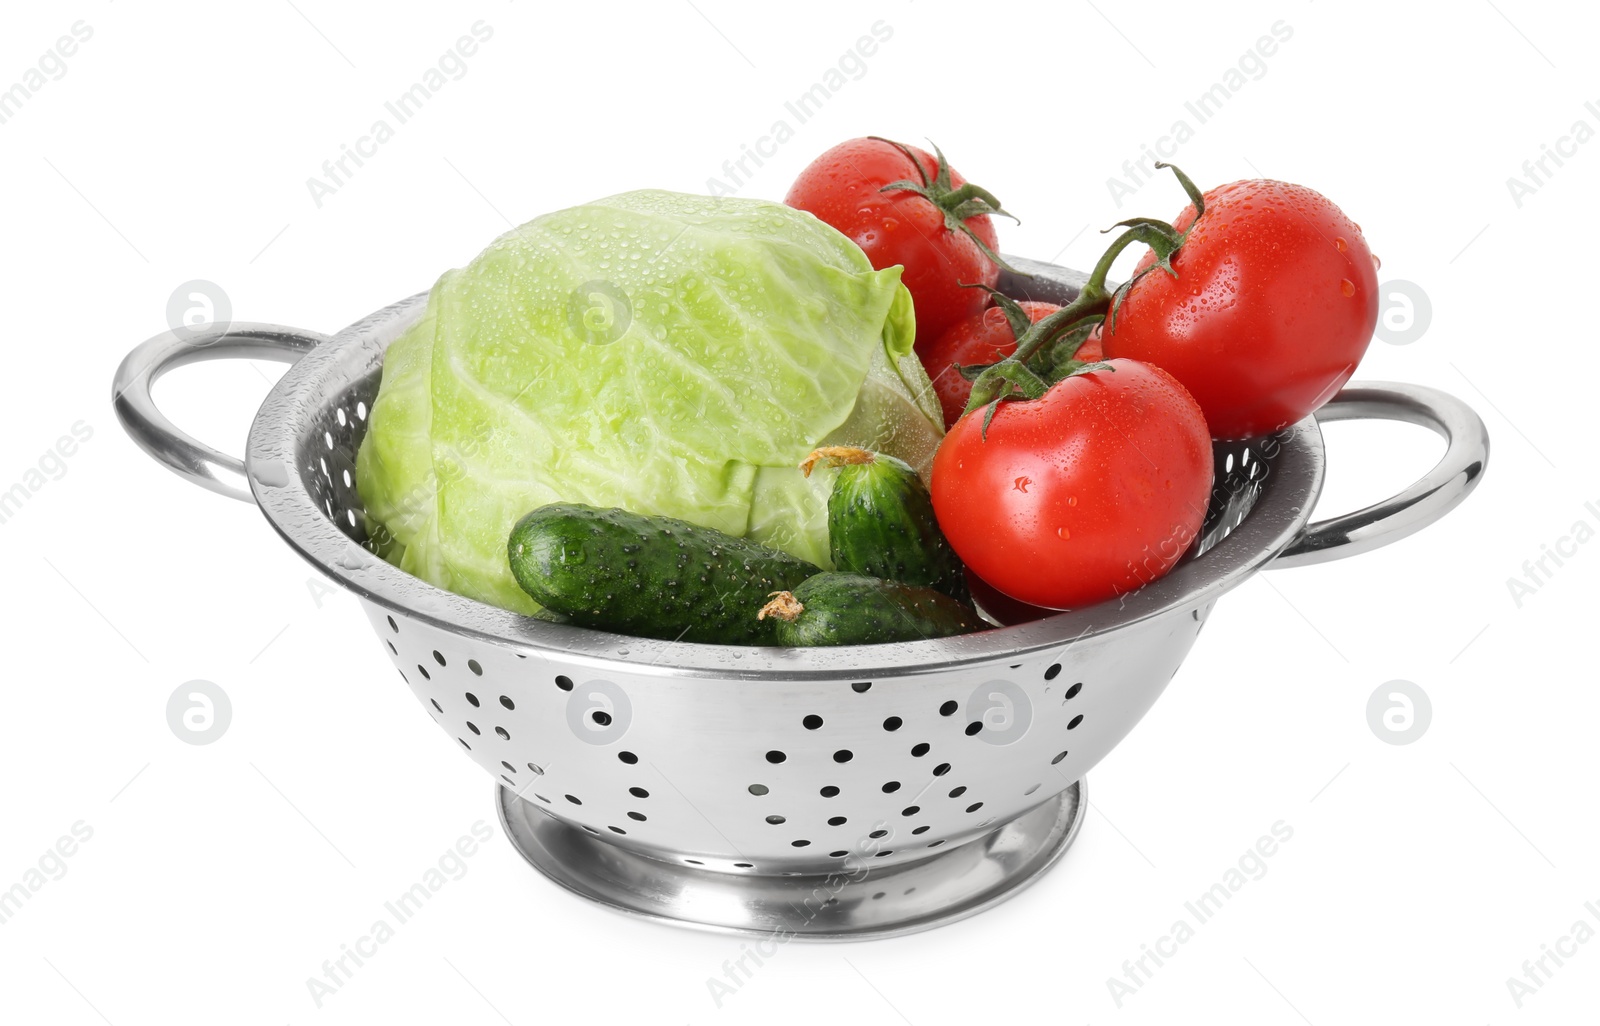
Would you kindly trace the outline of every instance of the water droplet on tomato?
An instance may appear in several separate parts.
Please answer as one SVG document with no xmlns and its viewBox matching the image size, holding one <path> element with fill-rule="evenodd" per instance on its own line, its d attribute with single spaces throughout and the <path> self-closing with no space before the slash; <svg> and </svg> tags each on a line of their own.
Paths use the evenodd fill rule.
<svg viewBox="0 0 1600 1026">
<path fill-rule="evenodd" d="M 1056 533 L 1061 540 L 1070 540 L 1071 535 L 1069 529 L 1063 526 L 1058 528 Z"/>
<path fill-rule="evenodd" d="M 1347 279 L 1341 279 L 1340 287 L 1342 295 L 1347 298 L 1355 296 L 1355 285 Z"/>
<path fill-rule="evenodd" d="M 1347 242 L 1341 237 L 1336 237 L 1334 242 L 1337 252 L 1344 253 L 1347 249 Z"/>
<path fill-rule="evenodd" d="M 1381 260 L 1376 254 L 1372 254 L 1372 259 L 1375 270 L 1377 269 L 1381 269 Z"/>
<path fill-rule="evenodd" d="M 1070 507 L 1076 506 L 1078 499 L 1074 496 L 1068 498 L 1067 503 Z"/>
</svg>

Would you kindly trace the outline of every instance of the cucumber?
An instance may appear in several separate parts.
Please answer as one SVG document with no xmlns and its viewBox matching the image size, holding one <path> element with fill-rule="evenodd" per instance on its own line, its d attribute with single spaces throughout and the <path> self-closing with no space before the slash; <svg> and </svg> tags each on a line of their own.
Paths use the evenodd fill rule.
<svg viewBox="0 0 1600 1026">
<path fill-rule="evenodd" d="M 854 447 L 831 446 L 816 450 L 800 465 L 807 476 L 818 461 L 840 468 L 828 500 L 830 558 L 838 570 L 934 588 L 964 602 L 969 598 L 963 565 L 938 526 L 929 492 L 916 472 L 907 463 L 890 456 Z"/>
<path fill-rule="evenodd" d="M 758 619 L 776 621 L 776 642 L 788 646 L 858 645 L 942 637 L 980 630 L 988 626 L 969 606 L 936 589 L 850 573 L 824 572 L 811 577 L 791 591 L 780 591 L 757 613 Z"/>
<path fill-rule="evenodd" d="M 570 623 L 634 636 L 693 642 L 751 645 L 775 645 L 776 622 L 759 620 L 749 613 L 774 591 L 795 587 L 821 569 L 778 550 L 680 520 L 560 502 L 536 509 L 519 520 L 507 542 L 510 567 L 520 586 L 542 606 L 565 616 Z"/>
</svg>

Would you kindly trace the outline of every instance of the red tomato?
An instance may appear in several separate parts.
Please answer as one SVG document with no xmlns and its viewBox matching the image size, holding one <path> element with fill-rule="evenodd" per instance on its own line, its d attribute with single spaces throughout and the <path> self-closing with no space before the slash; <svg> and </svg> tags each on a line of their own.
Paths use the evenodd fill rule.
<svg viewBox="0 0 1600 1026">
<path fill-rule="evenodd" d="M 1350 378 L 1371 340 L 1379 307 L 1375 262 L 1358 226 L 1327 199 L 1309 188 L 1266 179 L 1234 182 L 1205 193 L 1205 213 L 1170 261 L 1177 277 L 1155 270 L 1136 279 L 1104 333 L 1105 355 L 1152 362 L 1174 375 L 1199 402 L 1215 437 L 1229 440 L 1273 433 L 1319 408 Z M 1173 223 L 1182 231 L 1195 222 L 1192 204 Z M 1150 268 L 1155 256 L 1148 252 L 1137 268 Z"/>
<path fill-rule="evenodd" d="M 1078 608 L 1131 591 L 1164 575 L 1187 549 L 1202 525 L 1212 483 L 1212 446 L 1202 411 L 1187 391 L 1165 370 L 1118 358 L 1105 369 L 1067 376 L 1038 400 L 1002 399 L 984 436 L 985 407 L 963 416 L 940 444 L 932 469 L 931 491 L 938 522 L 955 551 L 975 574 L 1014 599 L 1046 608 Z"/>
<path fill-rule="evenodd" d="M 990 307 L 956 324 L 919 354 L 943 409 L 946 427 L 953 425 L 963 414 L 973 385 L 954 369 L 954 365 L 982 365 L 997 362 L 1015 351 L 1017 342 L 1003 310 L 998 307 Z M 1040 302 L 1024 301 L 1019 304 L 1033 323 L 1060 308 L 1056 305 Z"/>
<path fill-rule="evenodd" d="M 1103 324 L 1094 327 L 1088 336 L 1075 353 L 1075 359 L 1085 362 L 1096 362 L 1104 359 L 1103 342 L 1102 338 Z"/>
<path fill-rule="evenodd" d="M 884 185 L 903 180 L 922 182 L 916 165 L 895 143 L 869 138 L 855 138 L 826 151 L 801 172 L 784 199 L 789 206 L 808 211 L 853 240 L 863 249 L 875 269 L 903 265 L 903 280 L 914 300 L 919 352 L 958 321 L 981 310 L 988 300 L 982 289 L 962 288 L 963 284 L 995 285 L 999 268 L 967 234 L 947 228 L 945 212 L 926 197 L 907 190 L 880 191 Z M 964 224 L 994 252 L 998 239 L 989 215 L 967 217 Z M 915 147 L 909 147 L 931 182 L 937 176 L 936 158 Z M 951 168 L 950 183 L 953 189 L 965 184 L 965 179 Z"/>
</svg>

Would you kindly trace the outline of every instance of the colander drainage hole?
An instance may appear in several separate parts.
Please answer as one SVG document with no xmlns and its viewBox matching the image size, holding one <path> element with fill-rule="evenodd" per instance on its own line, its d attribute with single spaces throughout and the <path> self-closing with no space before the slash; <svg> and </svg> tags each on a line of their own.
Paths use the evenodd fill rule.
<svg viewBox="0 0 1600 1026">
<path fill-rule="evenodd" d="M 829 826 L 839 826 L 847 823 L 847 818 L 843 816 L 836 816 L 828 818 L 827 822 Z"/>
<path fill-rule="evenodd" d="M 1042 784 L 1036 783 L 1031 786 L 1024 792 L 1024 796 L 1030 795 L 1037 791 Z"/>
<path fill-rule="evenodd" d="M 902 810 L 902 817 L 910 817 L 915 815 L 922 810 L 920 810 L 920 806 L 912 805 Z"/>
<path fill-rule="evenodd" d="M 582 801 L 576 797 L 570 794 L 563 795 L 566 800 L 575 805 L 582 805 Z"/>
<path fill-rule="evenodd" d="M 744 869 L 753 868 L 753 864 L 745 862 L 741 862 L 739 863 L 735 863 L 733 864 L 735 868 L 740 868 Z"/>
<path fill-rule="evenodd" d="M 436 699 L 430 699 L 431 703 L 436 710 L 441 713 L 444 711 Z"/>
<path fill-rule="evenodd" d="M 593 834 L 599 835 L 599 830 L 591 826 L 587 825 L 583 825 L 583 829 Z"/>
<path fill-rule="evenodd" d="M 476 735 L 481 735 L 481 730 L 472 722 L 468 721 L 466 724 L 470 731 Z"/>
<path fill-rule="evenodd" d="M 638 763 L 638 756 L 631 752 L 627 751 L 620 751 L 618 755 L 619 760 L 626 764 L 632 765 Z"/>
<path fill-rule="evenodd" d="M 495 729 L 496 734 L 503 740 L 509 740 L 510 738 L 509 732 L 503 726 L 496 726 Z"/>
<path fill-rule="evenodd" d="M 502 695 L 499 699 L 500 702 L 503 707 L 508 710 L 515 710 L 514 701 L 507 696 Z"/>
<path fill-rule="evenodd" d="M 888 831 L 884 829 L 880 829 L 870 833 L 868 838 L 877 839 L 888 835 Z"/>
<path fill-rule="evenodd" d="M 834 858 L 840 858 L 847 857 L 849 854 L 848 850 L 837 850 L 829 853 L 829 857 Z"/>
<path fill-rule="evenodd" d="M 396 647 L 392 641 L 385 639 L 385 644 L 390 648 L 392 655 L 398 656 L 398 652 Z"/>
<path fill-rule="evenodd" d="M 873 894 L 872 896 L 872 900 L 877 900 L 883 898 L 886 893 L 881 891 Z"/>
<path fill-rule="evenodd" d="M 473 693 L 467 692 L 469 693 L 464 693 L 465 697 L 469 704 L 475 708 L 480 708 L 480 701 Z"/>
<path fill-rule="evenodd" d="M 417 669 L 424 679 L 431 680 L 431 675 L 427 669 L 420 664 L 418 664 Z"/>
<path fill-rule="evenodd" d="M 875 853 L 874 857 L 881 858 L 889 856 L 893 854 L 893 850 L 886 849 Z"/>
<path fill-rule="evenodd" d="M 930 825 L 923 825 L 913 829 L 911 832 L 914 835 L 920 835 L 926 832 L 930 829 Z"/>
<path fill-rule="evenodd" d="M 1076 697 L 1083 687 L 1082 681 L 1074 684 L 1065 692 L 1064 698 L 1069 700 Z"/>
<path fill-rule="evenodd" d="M 591 718 L 598 726 L 609 726 L 612 720 L 611 715 L 603 710 L 594 710 L 591 714 Z"/>
<path fill-rule="evenodd" d="M 933 775 L 940 776 L 947 774 L 951 768 L 951 764 L 947 763 L 942 763 L 935 767 L 933 771 Z"/>
<path fill-rule="evenodd" d="M 828 785 L 821 788 L 819 792 L 822 797 L 827 798 L 831 798 L 837 796 L 840 792 L 840 788 L 832 785 Z"/>
<path fill-rule="evenodd" d="M 808 730 L 816 730 L 823 726 L 823 718 L 815 714 L 811 714 L 804 717 L 802 721 L 803 726 Z"/>
<path fill-rule="evenodd" d="M 469 751 L 471 750 L 471 746 L 463 739 L 458 737 L 458 742 L 462 744 L 465 749 Z"/>
<path fill-rule="evenodd" d="M 898 790 L 901 786 L 900 782 L 896 781 L 890 781 L 881 786 L 884 793 L 892 793 Z"/>
<path fill-rule="evenodd" d="M 687 864 L 693 865 L 700 866 L 704 864 L 702 861 L 693 859 L 686 859 L 682 860 Z"/>
<path fill-rule="evenodd" d="M 983 729 L 983 725 L 982 721 L 974 721 L 969 723 L 965 729 L 965 734 L 970 737 L 976 735 Z"/>
<path fill-rule="evenodd" d="M 517 772 L 516 768 L 506 761 L 502 760 L 501 764 L 509 773 L 513 773 Z"/>
<path fill-rule="evenodd" d="M 910 754 L 914 757 L 921 757 L 927 754 L 931 747 L 928 743 L 924 742 L 916 745 L 912 748 Z"/>
<path fill-rule="evenodd" d="M 388 624 L 393 632 L 398 633 L 399 629 L 397 623 L 392 615 L 386 617 Z"/>
<path fill-rule="evenodd" d="M 543 775 L 544 771 L 543 768 L 536 764 L 530 762 L 527 764 L 530 771 L 536 775 Z"/>
<path fill-rule="evenodd" d="M 608 826 L 608 829 L 613 832 L 620 835 L 624 835 L 628 832 L 624 829 L 616 826 Z"/>
<path fill-rule="evenodd" d="M 447 666 L 445 658 L 437 649 L 432 652 L 433 657 L 440 667 Z"/>
<path fill-rule="evenodd" d="M 780 764 L 786 761 L 786 755 L 781 751 L 774 750 L 766 752 L 765 760 L 772 764 Z"/>
<path fill-rule="evenodd" d="M 627 814 L 628 817 L 636 821 L 643 822 L 647 820 L 646 815 L 635 811 L 629 811 Z"/>
<path fill-rule="evenodd" d="M 958 710 L 959 706 L 955 700 L 948 700 L 941 705 L 939 709 L 940 715 L 947 717 L 953 715 Z"/>
<path fill-rule="evenodd" d="M 558 675 L 555 679 L 555 683 L 558 688 L 564 691 L 571 691 L 573 688 L 573 681 L 568 677 L 564 675 Z"/>
<path fill-rule="evenodd" d="M 1080 725 L 1084 718 L 1082 714 L 1079 714 L 1070 721 L 1067 726 L 1068 730 L 1076 729 L 1076 727 Z"/>
<path fill-rule="evenodd" d="M 474 675 L 481 676 L 483 672 L 480 664 L 474 659 L 469 659 L 467 664 L 469 669 Z"/>
<path fill-rule="evenodd" d="M 871 682 L 859 682 L 851 684 L 851 689 L 857 693 L 866 693 L 872 686 Z"/>
<path fill-rule="evenodd" d="M 836 763 L 846 763 L 852 760 L 854 754 L 849 750 L 840 750 L 833 753 L 833 758 Z"/>
<path fill-rule="evenodd" d="M 902 726 L 903 722 L 901 718 L 897 716 L 891 716 L 884 720 L 882 725 L 884 730 L 893 732 Z"/>
<path fill-rule="evenodd" d="M 967 788 L 965 785 L 961 785 L 952 789 L 947 795 L 951 798 L 957 798 L 966 792 Z"/>
<path fill-rule="evenodd" d="M 502 773 L 501 778 L 513 786 L 516 786 L 516 782 L 506 775 Z"/>
<path fill-rule="evenodd" d="M 809 846 L 811 841 L 803 839 L 791 841 L 791 846 L 799 848 Z"/>
<path fill-rule="evenodd" d="M 968 806 L 965 811 L 968 813 L 973 813 L 981 809 L 984 803 L 980 801 Z"/>
<path fill-rule="evenodd" d="M 649 797 L 649 793 L 646 789 L 635 786 L 628 789 L 630 794 L 635 797 L 643 799 Z"/>
<path fill-rule="evenodd" d="M 1062 668 L 1060 663 L 1055 663 L 1048 667 L 1043 674 L 1046 681 L 1054 680 L 1060 673 Z"/>
<path fill-rule="evenodd" d="M 1051 764 L 1055 765 L 1059 763 L 1069 754 L 1068 751 L 1062 751 L 1051 760 Z"/>
<path fill-rule="evenodd" d="M 930 843 L 925 847 L 931 848 L 939 846 L 946 842 L 943 838 Z"/>
<path fill-rule="evenodd" d="M 786 817 L 776 814 L 765 816 L 765 820 L 768 824 L 775 825 L 783 825 L 786 821 Z"/>
<path fill-rule="evenodd" d="M 769 789 L 766 785 L 760 784 L 750 784 L 747 789 L 750 794 L 757 796 L 762 796 L 769 793 Z"/>
</svg>

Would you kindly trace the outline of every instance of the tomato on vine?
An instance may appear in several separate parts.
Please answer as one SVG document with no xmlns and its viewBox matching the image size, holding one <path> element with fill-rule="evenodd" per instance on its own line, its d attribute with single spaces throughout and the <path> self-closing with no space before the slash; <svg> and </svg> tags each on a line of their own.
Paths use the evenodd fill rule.
<svg viewBox="0 0 1600 1026">
<path fill-rule="evenodd" d="M 960 373 L 961 367 L 992 364 L 1014 353 L 1017 345 L 1017 334 L 1004 309 L 996 304 L 956 323 L 921 353 L 921 359 L 943 410 L 946 428 L 952 426 L 965 410 L 972 390 L 972 382 Z M 1032 324 L 1061 309 L 1057 305 L 1043 302 L 1023 301 L 1017 304 Z"/>
<path fill-rule="evenodd" d="M 876 137 L 850 139 L 824 152 L 800 173 L 784 200 L 790 206 L 810 212 L 856 242 L 876 269 L 903 265 L 902 280 L 912 294 L 915 312 L 919 353 L 954 324 L 982 309 L 988 301 L 982 292 L 962 285 L 995 285 L 1003 262 L 996 252 L 997 237 L 990 215 L 1011 216 L 992 193 L 967 181 L 951 167 L 936 146 L 934 156 L 918 148 Z"/>
<path fill-rule="evenodd" d="M 1367 348 L 1375 328 L 1379 304 L 1376 264 L 1359 227 L 1330 201 L 1310 188 L 1269 180 L 1236 181 L 1201 195 L 1179 174 L 1194 200 L 1168 228 L 1176 244 L 1167 255 L 1153 249 L 1140 263 L 1103 330 L 1105 355 L 1150 361 L 1175 375 L 1198 400 L 1216 437 L 1236 440 L 1276 432 L 1319 408 L 1348 381 Z"/>
<path fill-rule="evenodd" d="M 935 455 L 930 489 L 938 522 L 951 545 L 973 573 L 1008 596 L 1031 605 L 1057 609 L 1082 607 L 1131 591 L 1164 575 L 1190 547 L 1203 521 L 1212 484 L 1212 446 L 1204 415 L 1183 386 L 1161 369 L 1127 359 L 1114 359 L 1072 372 L 1036 398 L 1004 397 L 964 415 L 949 432 Z"/>
</svg>

